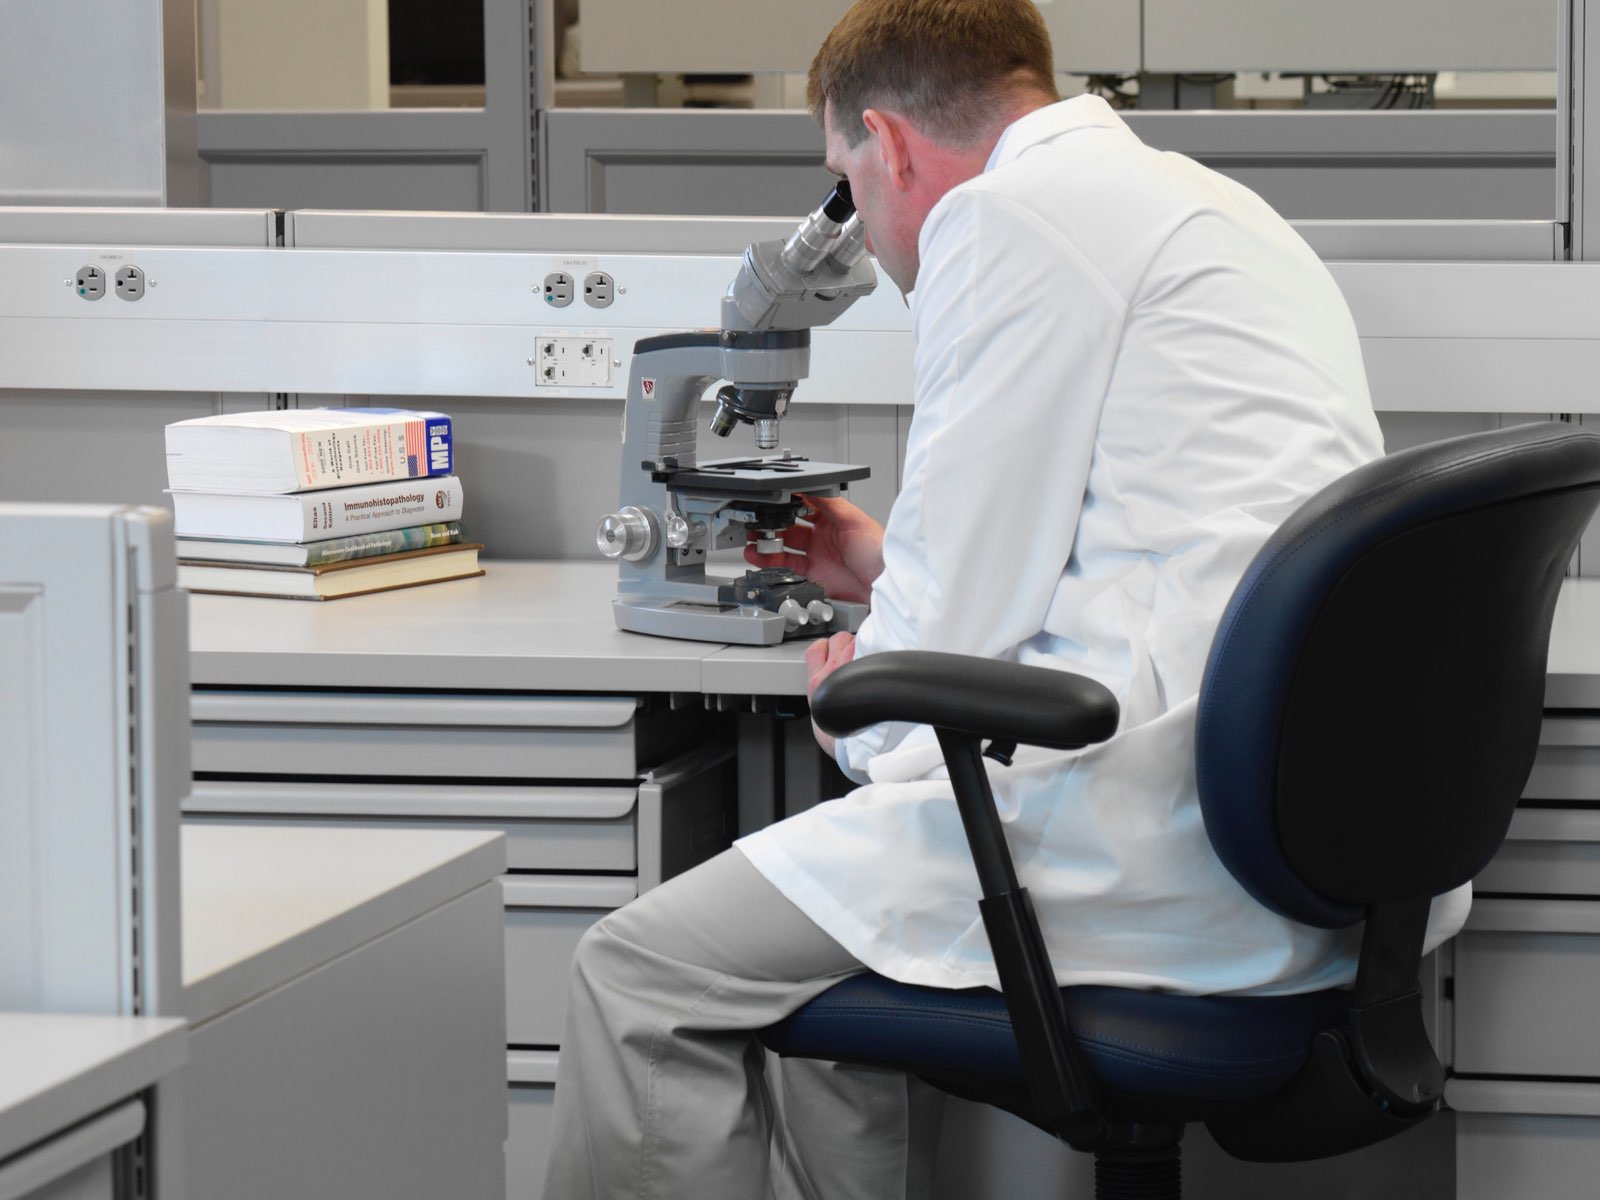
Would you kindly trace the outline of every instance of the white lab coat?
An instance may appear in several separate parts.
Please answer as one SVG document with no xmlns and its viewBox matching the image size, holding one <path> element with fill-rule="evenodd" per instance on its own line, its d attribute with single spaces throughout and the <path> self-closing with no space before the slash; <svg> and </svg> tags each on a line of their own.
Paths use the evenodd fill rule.
<svg viewBox="0 0 1600 1200">
<path fill-rule="evenodd" d="M 1103 100 L 1083 96 L 1030 113 L 1006 130 L 982 175 L 944 196 L 920 232 L 921 270 L 911 305 L 916 342 L 914 411 L 900 492 L 886 526 L 883 570 L 857 642 L 857 656 L 902 647 L 951 651 L 1068 669 L 1104 682 L 1121 703 L 1121 729 L 1108 743 L 1072 754 L 1023 749 L 1014 767 L 990 770 L 1018 872 L 1032 895 L 1061 984 L 1101 983 L 1193 993 L 1285 993 L 1331 986 L 1353 978 L 1355 937 L 1287 922 L 1246 895 L 1212 852 L 1199 815 L 1193 764 L 1196 697 L 1212 633 L 1242 570 L 1272 531 L 1313 491 L 1382 451 L 1351 315 L 1329 272 L 1294 231 L 1249 190 L 1183 157 L 1146 148 Z M 752 863 L 809 917 L 873 970 L 904 981 L 955 988 L 996 982 L 976 905 L 977 883 L 931 729 L 882 725 L 839 743 L 840 765 L 869 785 L 738 842 Z M 1435 904 L 1434 943 L 1461 927 L 1469 892 Z"/>
</svg>

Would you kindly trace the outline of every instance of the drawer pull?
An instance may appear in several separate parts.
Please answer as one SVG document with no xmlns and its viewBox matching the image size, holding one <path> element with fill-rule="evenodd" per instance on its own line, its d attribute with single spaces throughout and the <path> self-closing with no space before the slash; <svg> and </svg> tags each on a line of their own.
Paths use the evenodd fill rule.
<svg viewBox="0 0 1600 1200">
<path fill-rule="evenodd" d="M 197 689 L 191 695 L 191 715 L 194 722 L 336 725 L 377 725 L 610 728 L 626 725 L 636 713 L 639 702 L 631 697 L 556 696 L 485 696 L 354 693 L 262 692 Z"/>
<path fill-rule="evenodd" d="M 637 897 L 637 881 L 631 877 L 599 877 L 525 876 L 510 875 L 501 877 L 506 908 L 558 908 L 615 909 Z"/>
<path fill-rule="evenodd" d="M 143 1102 L 132 1100 L 22 1153 L 0 1167 L 0 1200 L 19 1200 L 42 1191 L 46 1186 L 126 1144 L 144 1132 L 146 1114 Z"/>
<path fill-rule="evenodd" d="M 277 783 L 198 780 L 183 807 L 185 812 L 309 815 L 384 816 L 426 818 L 544 820 L 573 819 L 590 820 L 619 819 L 631 814 L 637 799 L 636 788 L 532 786 L 504 787 L 461 785 Z"/>
</svg>

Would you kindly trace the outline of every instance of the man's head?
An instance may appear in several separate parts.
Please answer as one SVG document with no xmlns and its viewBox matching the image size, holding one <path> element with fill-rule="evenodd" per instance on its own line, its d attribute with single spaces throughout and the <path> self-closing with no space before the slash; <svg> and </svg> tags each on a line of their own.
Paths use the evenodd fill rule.
<svg viewBox="0 0 1600 1200">
<path fill-rule="evenodd" d="M 850 179 L 857 207 L 881 266 L 904 291 L 914 287 L 918 269 L 917 239 L 927 213 L 949 189 L 980 173 L 1003 129 L 1021 115 L 1056 99 L 1049 35 L 1033 0 L 859 0 L 827 37 L 812 64 L 808 79 L 808 104 L 827 134 L 828 168 Z"/>
</svg>

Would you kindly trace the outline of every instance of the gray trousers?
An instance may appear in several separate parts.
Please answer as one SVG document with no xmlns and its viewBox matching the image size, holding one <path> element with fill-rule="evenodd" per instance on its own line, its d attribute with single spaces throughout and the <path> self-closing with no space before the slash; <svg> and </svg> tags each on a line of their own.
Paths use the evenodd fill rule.
<svg viewBox="0 0 1600 1200">
<path fill-rule="evenodd" d="M 737 850 L 732 850 L 658 887 L 597 923 L 582 939 L 573 965 L 559 1067 L 545 1200 L 857 1200 L 921 1200 L 929 1194 L 942 1103 L 938 1092 L 905 1075 L 799 1060 L 776 1061 L 752 1036 L 862 966 L 771 885 Z"/>
</svg>

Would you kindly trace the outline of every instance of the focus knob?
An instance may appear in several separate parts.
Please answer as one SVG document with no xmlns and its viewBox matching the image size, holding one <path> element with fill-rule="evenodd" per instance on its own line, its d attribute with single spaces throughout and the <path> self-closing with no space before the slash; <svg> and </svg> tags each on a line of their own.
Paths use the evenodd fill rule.
<svg viewBox="0 0 1600 1200">
<path fill-rule="evenodd" d="M 677 512 L 668 512 L 665 523 L 665 542 L 671 549 L 683 549 L 689 545 L 691 534 L 691 527 L 689 522 Z"/>
<path fill-rule="evenodd" d="M 596 531 L 596 545 L 606 558 L 621 558 L 627 561 L 636 562 L 649 557 L 655 549 L 657 537 L 655 519 L 649 511 L 635 506 L 630 506 L 603 517 Z"/>
</svg>

